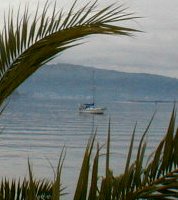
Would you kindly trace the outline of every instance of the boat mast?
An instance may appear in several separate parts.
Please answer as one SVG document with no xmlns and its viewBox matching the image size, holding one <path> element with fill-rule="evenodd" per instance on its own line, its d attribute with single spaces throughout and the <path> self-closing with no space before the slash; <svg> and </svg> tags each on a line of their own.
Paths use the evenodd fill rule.
<svg viewBox="0 0 178 200">
<path fill-rule="evenodd" d="M 95 102 L 95 88 L 96 90 L 95 81 L 95 71 L 93 69 L 93 75 L 92 79 L 94 80 L 92 80 L 93 84 L 92 82 L 93 88 L 92 86 L 93 99 L 93 105 Z"/>
</svg>

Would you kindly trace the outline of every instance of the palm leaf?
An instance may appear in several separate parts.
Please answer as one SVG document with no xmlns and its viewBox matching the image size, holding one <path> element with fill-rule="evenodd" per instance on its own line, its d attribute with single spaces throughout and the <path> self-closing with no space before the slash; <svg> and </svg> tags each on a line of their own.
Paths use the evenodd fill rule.
<svg viewBox="0 0 178 200">
<path fill-rule="evenodd" d="M 89 193 L 88 200 L 96 200 L 97 198 L 97 194 L 98 184 L 97 186 L 98 180 L 98 173 L 99 157 L 99 153 L 100 149 L 99 148 L 99 144 L 97 144 L 97 150 L 93 163 L 92 173 L 91 184 Z"/>
<path fill-rule="evenodd" d="M 106 156 L 106 163 L 105 172 L 105 176 L 102 181 L 101 184 L 101 188 L 100 190 L 98 199 L 101 200 L 111 200 L 112 187 L 113 181 L 112 183 L 113 179 L 113 174 L 111 170 L 110 169 L 110 141 L 111 127 L 111 123 L 109 118 L 109 122 L 107 138 Z"/>
<path fill-rule="evenodd" d="M 55 3 L 53 9 L 52 16 L 48 16 L 49 4 L 47 0 L 41 15 L 38 14 L 38 5 L 33 18 L 29 13 L 29 8 L 27 5 L 21 18 L 19 17 L 21 10 L 19 7 L 16 17 L 13 10 L 10 9 L 8 15 L 4 20 L 4 28 L 0 33 L 0 104 L 25 80 L 40 67 L 52 59 L 61 52 L 67 49 L 80 44 L 78 41 L 89 35 L 96 34 L 107 34 L 131 36 L 133 32 L 137 31 L 137 30 L 113 24 L 113 22 L 117 22 L 125 20 L 130 20 L 136 18 L 130 13 L 127 14 L 122 6 L 111 5 L 96 12 L 96 6 L 97 0 L 93 3 L 88 3 L 75 12 L 77 1 L 75 1 L 65 16 L 64 11 L 57 11 Z"/>
<path fill-rule="evenodd" d="M 82 199 L 85 200 L 87 198 L 88 186 L 89 177 L 90 167 L 90 163 L 91 155 L 93 148 L 96 135 L 97 130 L 94 135 L 92 135 L 88 142 L 84 155 L 82 164 L 79 176 L 77 185 L 74 196 L 73 200 L 78 200 Z M 97 162 L 98 156 L 96 153 L 95 165 L 93 169 L 93 170 L 97 170 Z M 92 173 L 96 173 L 98 172 L 94 172 Z M 94 190 L 93 188 L 90 190 Z M 92 175 L 95 176 L 97 175 Z"/>
<path fill-rule="evenodd" d="M 30 163 L 28 159 L 29 176 L 29 188 L 27 192 L 28 192 L 28 196 L 29 200 L 34 200 L 32 199 L 37 200 L 37 195 L 36 191 L 35 182 L 33 179 L 32 169 Z"/>
<path fill-rule="evenodd" d="M 176 140 L 177 140 L 177 132 L 175 135 L 174 131 L 176 115 L 175 114 L 175 107 L 174 107 L 167 132 L 166 136 L 164 138 L 160 143 L 154 153 L 153 158 L 145 169 L 142 164 L 142 173 L 140 170 L 140 182 L 136 183 L 138 184 L 135 190 L 132 191 L 132 195 L 133 199 L 171 199 L 177 197 L 178 197 L 178 177 L 177 158 L 178 144 Z M 136 165 L 136 171 L 138 170 Z M 137 160 L 138 162 L 138 157 Z"/>
<path fill-rule="evenodd" d="M 61 195 L 62 195 L 61 193 L 63 189 L 61 189 L 61 175 L 64 161 L 66 153 L 64 150 L 65 150 L 64 147 L 63 149 L 60 156 L 57 169 L 56 176 L 53 184 L 52 191 L 52 200 L 60 200 Z"/>
<path fill-rule="evenodd" d="M 3 200 L 15 200 L 34 199 L 44 199 L 46 200 L 51 198 L 52 194 L 52 183 L 46 180 L 40 181 L 33 180 L 33 185 L 31 185 L 30 180 L 28 182 L 26 179 L 22 180 L 19 179 L 18 181 L 16 180 L 12 180 L 10 181 L 6 179 L 2 179 L 0 183 L 0 199 Z M 32 196 L 32 191 L 31 191 L 32 189 L 34 193 L 35 191 L 34 198 Z M 33 190 L 32 188 L 33 186 Z"/>
<path fill-rule="evenodd" d="M 177 156 L 178 148 L 177 135 L 178 133 L 174 131 L 176 116 L 175 107 L 174 107 L 167 132 L 165 136 L 158 146 L 156 150 L 152 155 L 150 160 L 145 167 L 143 161 L 145 156 L 146 144 L 144 141 L 145 136 L 148 131 L 154 116 L 154 114 L 142 137 L 138 149 L 136 158 L 131 165 L 130 163 L 132 159 L 132 152 L 135 132 L 135 128 L 132 137 L 128 155 L 124 174 L 122 174 L 118 177 L 113 177 L 111 199 L 116 199 L 121 200 L 126 199 L 130 200 L 139 199 L 174 199 L 178 197 L 178 179 Z"/>
</svg>

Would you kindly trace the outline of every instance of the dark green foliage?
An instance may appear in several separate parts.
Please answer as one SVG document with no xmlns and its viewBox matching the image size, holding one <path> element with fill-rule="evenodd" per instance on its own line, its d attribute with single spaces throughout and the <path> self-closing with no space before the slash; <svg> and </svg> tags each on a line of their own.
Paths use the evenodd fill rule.
<svg viewBox="0 0 178 200">
<path fill-rule="evenodd" d="M 28 160 L 29 174 L 29 180 L 25 179 L 25 177 L 23 181 L 19 179 L 18 181 L 14 180 L 10 181 L 6 179 L 2 179 L 0 183 L 0 200 L 59 200 L 63 193 L 64 188 L 61 188 L 60 178 L 61 174 L 62 167 L 65 155 L 63 151 L 62 152 L 60 158 L 59 163 L 54 180 L 55 181 L 39 180 L 35 180 L 32 171 L 30 164 Z"/>
<path fill-rule="evenodd" d="M 6 179 L 2 180 L 1 179 L 0 188 L 1 186 L 0 193 L 0 199 L 3 200 L 21 200 L 42 199 L 47 200 L 51 199 L 52 193 L 52 184 L 49 182 L 45 180 L 41 181 L 33 181 L 33 183 L 25 179 L 22 181 L 19 180 L 19 181 L 14 180 L 10 181 Z"/>
</svg>

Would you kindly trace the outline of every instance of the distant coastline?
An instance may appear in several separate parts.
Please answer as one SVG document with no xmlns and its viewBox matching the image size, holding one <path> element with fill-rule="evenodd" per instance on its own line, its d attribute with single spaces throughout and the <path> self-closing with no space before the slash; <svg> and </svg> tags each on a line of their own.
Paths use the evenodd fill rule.
<svg viewBox="0 0 178 200">
<path fill-rule="evenodd" d="M 91 67 L 86 67 L 79 65 L 75 65 L 59 63 L 54 65 L 47 65 L 42 68 L 25 82 L 19 89 L 19 93 L 25 93 L 31 97 L 36 96 L 43 96 L 47 98 L 62 98 L 70 96 L 71 97 L 87 99 L 91 97 L 91 88 L 92 82 L 91 78 L 93 69 L 95 70 L 95 83 L 97 87 L 97 97 L 99 102 L 115 100 L 116 101 L 122 101 L 156 103 L 173 103 L 178 101 L 178 79 L 172 78 L 156 75 L 132 73 L 120 72 L 112 70 L 98 69 Z"/>
</svg>

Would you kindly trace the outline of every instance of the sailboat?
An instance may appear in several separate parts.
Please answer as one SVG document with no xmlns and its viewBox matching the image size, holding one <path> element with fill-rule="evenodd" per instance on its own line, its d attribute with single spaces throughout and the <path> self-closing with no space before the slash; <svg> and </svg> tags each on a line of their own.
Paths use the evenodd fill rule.
<svg viewBox="0 0 178 200">
<path fill-rule="evenodd" d="M 92 103 L 88 103 L 80 104 L 79 108 L 79 112 L 82 113 L 98 114 L 104 114 L 104 111 L 107 109 L 104 107 L 99 107 L 95 105 L 95 90 L 96 88 L 94 84 L 94 70 L 93 73 L 93 98 Z"/>
</svg>

